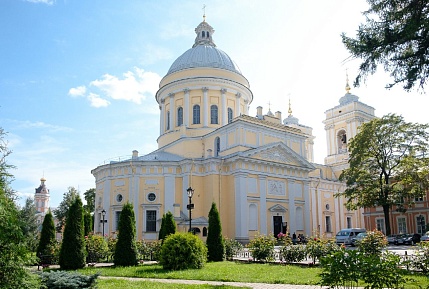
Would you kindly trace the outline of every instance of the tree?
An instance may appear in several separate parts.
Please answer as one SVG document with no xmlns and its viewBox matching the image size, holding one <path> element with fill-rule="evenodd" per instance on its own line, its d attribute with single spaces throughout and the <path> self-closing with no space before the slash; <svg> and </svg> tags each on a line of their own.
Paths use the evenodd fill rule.
<svg viewBox="0 0 429 289">
<path fill-rule="evenodd" d="M 135 238 L 136 236 L 135 219 L 133 207 L 131 203 L 127 202 L 123 207 L 120 216 L 118 227 L 118 239 L 116 245 L 114 257 L 114 264 L 117 266 L 132 266 L 137 265 L 137 250 Z"/>
<path fill-rule="evenodd" d="M 224 240 L 222 235 L 222 231 L 219 213 L 216 205 L 213 201 L 208 217 L 209 218 L 208 222 L 209 222 L 207 239 L 208 259 L 210 261 L 223 261 L 225 257 L 225 249 Z"/>
<path fill-rule="evenodd" d="M 84 194 L 84 198 L 86 202 L 86 205 L 84 205 L 84 208 L 86 212 L 93 213 L 95 210 L 95 188 L 90 188 L 92 189 L 88 189 Z"/>
<path fill-rule="evenodd" d="M 388 89 L 399 83 L 403 83 L 403 87 L 406 91 L 410 91 L 416 84 L 423 89 L 429 75 L 429 2 L 420 0 L 367 0 L 370 6 L 368 10 L 362 13 L 366 16 L 366 23 L 360 25 L 355 38 L 347 37 L 343 32 L 342 37 L 342 41 L 353 57 L 362 59 L 364 61 L 360 64 L 359 73 L 354 83 L 357 87 L 363 78 L 364 81 L 368 74 L 374 74 L 378 65 L 382 65 L 385 71 L 390 73 L 394 83 L 387 84 Z"/>
<path fill-rule="evenodd" d="M 84 211 L 84 235 L 87 236 L 93 231 L 93 218 L 89 211 Z"/>
<path fill-rule="evenodd" d="M 344 170 L 339 179 L 346 182 L 347 187 L 344 192 L 338 193 L 337 196 L 343 196 L 347 198 L 346 207 L 350 209 L 381 206 L 383 210 L 387 235 L 391 234 L 390 221 L 390 210 L 395 204 L 401 210 L 405 211 L 407 207 L 412 206 L 416 197 L 422 197 L 428 187 L 429 163 L 428 154 L 429 124 L 418 124 L 405 122 L 402 116 L 390 114 L 378 119 L 374 119 L 369 122 L 362 124 L 358 133 L 349 143 L 349 168 Z"/>
<path fill-rule="evenodd" d="M 30 273 L 24 266 L 31 262 L 31 256 L 28 251 L 26 239 L 20 226 L 19 212 L 14 202 L 16 196 L 13 191 L 9 186 L 12 176 L 8 170 L 13 167 L 6 162 L 6 158 L 10 153 L 7 147 L 7 143 L 4 139 L 5 132 L 0 127 L 0 233 L 0 288 L 8 289 L 17 288 L 38 288 L 35 280 Z"/>
<path fill-rule="evenodd" d="M 79 195 L 78 191 L 73 187 L 69 187 L 67 192 L 63 194 L 63 199 L 57 209 L 53 211 L 54 215 L 58 221 L 57 224 L 57 232 L 61 232 L 65 224 L 69 209 L 72 204 Z"/>
<path fill-rule="evenodd" d="M 64 230 L 63 239 L 60 252 L 59 261 L 60 268 L 63 270 L 74 270 L 85 267 L 85 252 L 86 252 L 84 236 L 83 209 L 82 201 L 79 196 L 77 196 L 69 209 Z"/>
<path fill-rule="evenodd" d="M 40 240 L 37 249 L 37 256 L 48 255 L 52 254 L 51 253 L 51 247 L 56 239 L 55 236 L 56 233 L 54 221 L 51 211 L 47 211 L 49 212 L 45 215 L 40 236 Z"/>
<path fill-rule="evenodd" d="M 159 233 L 159 240 L 164 240 L 168 235 L 176 233 L 176 224 L 174 220 L 173 214 L 169 211 L 165 214 L 164 214 L 162 219 L 161 226 Z"/>
<path fill-rule="evenodd" d="M 19 210 L 19 216 L 21 225 L 20 226 L 27 241 L 27 247 L 30 251 L 34 252 L 37 246 L 39 237 L 39 233 L 36 213 L 37 213 L 36 207 L 33 198 L 27 198 L 25 202 L 25 206 Z"/>
</svg>

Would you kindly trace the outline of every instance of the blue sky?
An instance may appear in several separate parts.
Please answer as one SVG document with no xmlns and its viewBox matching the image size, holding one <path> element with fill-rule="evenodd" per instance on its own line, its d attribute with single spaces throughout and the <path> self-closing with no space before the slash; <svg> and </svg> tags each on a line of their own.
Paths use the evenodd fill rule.
<svg viewBox="0 0 429 289">
<path fill-rule="evenodd" d="M 130 156 L 134 148 L 142 155 L 156 150 L 159 133 L 159 108 L 154 98 L 159 82 L 175 59 L 192 46 L 195 38 L 194 28 L 202 21 L 204 3 L 208 23 L 215 29 L 213 38 L 216 45 L 234 59 L 249 82 L 255 98 L 250 107 L 250 115 L 256 115 L 256 106 L 262 106 L 267 111 L 269 102 L 272 111 L 281 111 L 286 118 L 290 98 L 294 115 L 302 124 L 312 127 L 315 137 L 315 161 L 322 164 L 326 153 L 326 138 L 323 124 L 324 112 L 336 105 L 345 92 L 346 68 L 351 82 L 357 71 L 358 61 L 343 62 L 349 56 L 339 38 L 342 31 L 353 37 L 359 25 L 364 19 L 361 13 L 368 7 L 365 0 L 296 1 L 292 0 L 171 1 L 55 0 L 0 0 L 0 125 L 8 134 L 6 138 L 12 151 L 7 163 L 15 165 L 13 187 L 21 196 L 21 204 L 26 196 L 32 196 L 43 175 L 51 194 L 51 206 L 57 206 L 70 185 L 79 189 L 81 193 L 96 186 L 90 171 L 106 161 Z M 400 87 L 388 91 L 383 88 L 388 81 L 385 74 L 381 72 L 370 78 L 366 85 L 351 90 L 365 103 L 374 107 L 378 117 L 391 112 L 403 115 L 407 121 L 428 122 L 424 109 L 427 97 L 424 93 L 404 93 Z"/>
</svg>

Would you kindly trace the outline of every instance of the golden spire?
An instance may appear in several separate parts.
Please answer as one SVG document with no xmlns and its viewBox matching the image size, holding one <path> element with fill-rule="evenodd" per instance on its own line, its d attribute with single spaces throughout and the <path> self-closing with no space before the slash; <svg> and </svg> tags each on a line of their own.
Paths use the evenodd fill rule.
<svg viewBox="0 0 429 289">
<path fill-rule="evenodd" d="M 203 8 L 202 8 L 204 12 L 203 15 L 203 22 L 205 22 L 206 15 L 205 14 L 205 10 L 206 6 L 207 5 L 203 4 Z"/>
<path fill-rule="evenodd" d="M 290 98 L 290 94 L 289 96 L 289 106 L 288 110 L 289 116 L 292 116 L 292 112 Z"/>
<path fill-rule="evenodd" d="M 346 87 L 345 87 L 347 94 L 350 94 L 350 89 L 351 89 L 349 85 L 349 82 L 347 70 L 346 68 Z"/>
</svg>

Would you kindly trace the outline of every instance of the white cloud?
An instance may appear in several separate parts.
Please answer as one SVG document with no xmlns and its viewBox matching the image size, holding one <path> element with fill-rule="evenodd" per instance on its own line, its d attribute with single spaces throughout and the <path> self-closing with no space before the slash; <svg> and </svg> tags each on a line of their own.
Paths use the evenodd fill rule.
<svg viewBox="0 0 429 289">
<path fill-rule="evenodd" d="M 87 97 L 88 100 L 90 101 L 91 105 L 92 106 L 97 108 L 102 107 L 107 107 L 111 103 L 107 100 L 100 98 L 99 95 L 92 93 L 90 93 Z"/>
<path fill-rule="evenodd" d="M 72 131 L 72 129 L 71 128 L 62 126 L 54 125 L 39 121 L 34 122 L 28 121 L 21 121 L 11 120 L 12 123 L 14 123 L 14 128 L 17 129 L 31 129 L 35 128 L 40 129 L 44 129 L 55 132 L 60 131 Z"/>
<path fill-rule="evenodd" d="M 116 100 L 124 100 L 133 102 L 139 104 L 144 100 L 148 94 L 155 95 L 161 78 L 158 74 L 151 72 L 144 72 L 144 70 L 134 66 L 134 71 L 125 72 L 122 79 L 112 75 L 108 74 L 103 75 L 102 79 L 98 79 L 91 82 L 90 85 L 99 89 L 109 97 Z"/>
<path fill-rule="evenodd" d="M 28 2 L 39 4 L 39 3 L 49 5 L 53 5 L 55 2 L 55 0 L 25 0 Z"/>
<path fill-rule="evenodd" d="M 84 86 L 77 86 L 79 87 L 71 88 L 68 93 L 68 94 L 74 97 L 79 96 L 84 96 L 86 92 L 86 87 Z"/>
</svg>

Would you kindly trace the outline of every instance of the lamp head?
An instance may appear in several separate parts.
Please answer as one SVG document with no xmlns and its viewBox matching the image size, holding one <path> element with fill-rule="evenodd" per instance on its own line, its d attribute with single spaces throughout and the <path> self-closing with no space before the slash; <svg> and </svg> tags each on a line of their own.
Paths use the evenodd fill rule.
<svg viewBox="0 0 429 289">
<path fill-rule="evenodd" d="M 190 186 L 187 190 L 187 193 L 188 197 L 192 198 L 194 192 L 194 188 L 193 190 Z"/>
<path fill-rule="evenodd" d="M 104 217 L 106 215 L 106 211 L 103 209 L 101 212 Z"/>
</svg>

